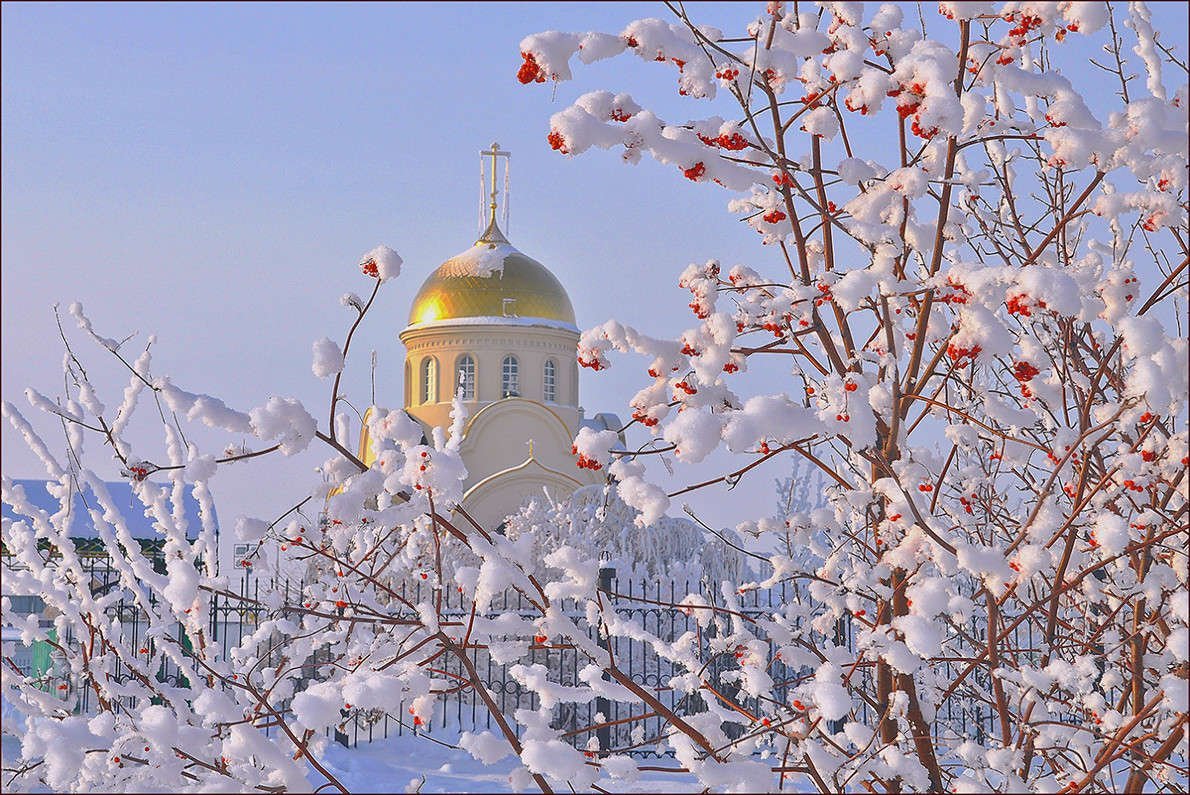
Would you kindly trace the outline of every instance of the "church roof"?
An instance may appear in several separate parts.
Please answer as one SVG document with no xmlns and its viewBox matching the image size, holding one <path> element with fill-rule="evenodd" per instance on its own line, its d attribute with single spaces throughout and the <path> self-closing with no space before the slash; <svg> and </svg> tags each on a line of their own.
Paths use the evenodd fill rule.
<svg viewBox="0 0 1190 795">
<path fill-rule="evenodd" d="M 445 261 L 426 279 L 413 301 L 409 318 L 410 326 L 469 318 L 483 318 L 492 322 L 539 319 L 572 326 L 576 323 L 573 308 L 564 286 L 546 267 L 518 250 L 508 242 L 493 218 L 487 229 L 473 247 Z"/>
<path fill-rule="evenodd" d="M 155 540 L 164 537 L 152 517 L 146 515 L 144 506 L 134 494 L 128 481 L 106 482 L 104 486 L 113 502 L 122 510 L 123 517 L 133 538 Z M 88 509 L 99 507 L 98 500 L 89 487 L 84 486 L 83 490 L 74 492 L 71 507 L 73 518 L 69 535 L 76 539 L 94 539 L 99 537 Z M 58 499 L 50 494 L 45 479 L 13 479 L 12 483 L 23 488 L 27 498 L 34 508 L 41 509 L 52 516 L 62 509 Z M 201 527 L 200 505 L 188 487 L 183 496 L 187 538 L 192 539 L 196 538 Z M 0 511 L 4 519 L 16 521 L 26 518 L 5 501 Z"/>
</svg>

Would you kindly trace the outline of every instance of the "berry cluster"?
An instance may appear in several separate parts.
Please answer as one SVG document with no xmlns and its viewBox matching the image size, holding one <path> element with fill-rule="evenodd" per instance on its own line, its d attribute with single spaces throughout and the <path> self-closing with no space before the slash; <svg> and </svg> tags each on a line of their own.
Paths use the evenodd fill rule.
<svg viewBox="0 0 1190 795">
<path fill-rule="evenodd" d="M 972 502 L 975 498 L 976 495 L 972 494 L 970 498 L 963 496 L 959 497 L 960 504 L 963 506 L 964 510 L 967 514 L 973 514 L 973 506 Z"/>
<path fill-rule="evenodd" d="M 584 356 L 582 351 L 580 350 L 577 361 L 580 366 L 599 371 L 607 366 L 600 359 L 598 352 L 588 352 L 588 356 Z"/>
<path fill-rule="evenodd" d="M 1020 293 L 1009 297 L 1006 303 L 1007 308 L 1010 314 L 1031 317 L 1032 314 L 1031 309 L 1034 307 L 1041 309 L 1047 309 L 1046 301 L 1039 299 L 1030 305 L 1030 296 L 1024 293 Z"/>
<path fill-rule="evenodd" d="M 820 297 L 815 299 L 815 307 L 821 306 L 825 303 L 833 300 L 833 296 L 831 290 L 831 286 L 825 283 L 821 282 L 816 285 L 821 295 Z"/>
<path fill-rule="evenodd" d="M 964 360 L 969 359 L 974 360 L 982 350 L 982 347 L 978 345 L 973 345 L 969 347 L 959 345 L 952 342 L 947 346 L 947 355 L 956 365 L 960 365 Z"/>
<path fill-rule="evenodd" d="M 1029 32 L 1040 27 L 1043 22 L 1042 17 L 1032 14 L 1021 12 L 1018 20 L 1016 12 L 1010 12 L 1004 15 L 1004 21 L 1009 22 L 1017 21 L 1017 25 L 1008 31 L 1008 35 L 1015 38 L 1017 45 L 1023 45 Z M 1077 31 L 1078 26 L 1074 25 L 1073 30 Z"/>
<path fill-rule="evenodd" d="M 1159 211 L 1151 214 L 1145 218 L 1141 225 L 1144 230 L 1151 232 L 1157 231 L 1161 226 L 1166 214 L 1163 212 Z"/>
<path fill-rule="evenodd" d="M 938 297 L 939 302 L 950 304 L 966 304 L 971 295 L 970 291 L 961 283 L 957 281 L 952 277 L 947 277 L 947 286 L 953 291 Z"/>
<path fill-rule="evenodd" d="M 925 87 L 920 83 L 915 82 L 907 86 L 902 85 L 889 91 L 887 95 L 891 97 L 897 98 L 897 110 L 900 118 L 905 119 L 915 114 L 919 110 L 922 99 L 924 99 Z"/>
<path fill-rule="evenodd" d="M 570 154 L 564 137 L 558 130 L 552 130 L 547 136 L 547 141 L 552 149 L 558 151 L 562 154 Z"/>
<path fill-rule="evenodd" d="M 646 427 L 654 427 L 659 424 L 659 420 L 646 414 L 643 410 L 637 409 L 631 415 L 634 420 L 639 422 Z"/>
<path fill-rule="evenodd" d="M 868 115 L 870 109 L 867 104 L 856 104 L 853 100 L 851 96 L 848 96 L 844 102 L 846 109 L 853 112 L 858 112 L 862 115 Z"/>
<path fill-rule="evenodd" d="M 588 469 L 595 471 L 602 469 L 602 464 L 595 460 L 579 452 L 576 445 L 572 445 L 571 452 L 578 457 L 576 465 L 580 468 Z"/>
<path fill-rule="evenodd" d="M 683 175 L 688 179 L 694 181 L 699 181 L 705 174 L 706 169 L 703 162 L 700 161 L 692 166 L 683 170 Z"/>
<path fill-rule="evenodd" d="M 517 72 L 517 78 L 521 84 L 528 84 L 533 82 L 540 83 L 545 82 L 546 77 L 541 67 L 537 63 L 532 53 L 521 52 L 524 61 Z"/>
<path fill-rule="evenodd" d="M 1023 361 L 1019 361 L 1014 364 L 1013 376 L 1020 384 L 1020 389 L 1023 396 L 1027 398 L 1033 396 L 1028 386 L 1028 382 L 1040 373 L 1039 369 L 1027 362 Z"/>
</svg>

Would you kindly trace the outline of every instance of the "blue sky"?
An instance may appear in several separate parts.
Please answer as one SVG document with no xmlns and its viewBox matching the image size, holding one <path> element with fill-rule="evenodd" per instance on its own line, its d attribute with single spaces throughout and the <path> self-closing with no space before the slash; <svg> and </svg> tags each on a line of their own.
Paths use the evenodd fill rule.
<svg viewBox="0 0 1190 795">
<path fill-rule="evenodd" d="M 398 404 L 403 352 L 396 337 L 421 278 L 474 240 L 479 196 L 477 151 L 495 139 L 513 152 L 512 241 L 548 266 L 568 286 L 582 327 L 618 316 L 652 333 L 675 335 L 692 324 L 676 275 L 689 263 L 713 258 L 767 267 L 775 258 L 724 210 L 729 195 L 717 189 L 695 189 L 673 172 L 648 161 L 627 168 L 613 152 L 562 158 L 545 144 L 549 116 L 589 89 L 628 90 L 664 117 L 685 119 L 708 111 L 676 96 L 673 71 L 626 58 L 576 69 L 576 81 L 553 87 L 517 84 L 518 43 L 525 34 L 547 29 L 619 31 L 629 19 L 668 14 L 660 3 L 109 5 L 4 3 L 2 10 L 2 224 L 3 398 L 22 404 L 21 389 L 31 384 L 52 395 L 60 392 L 60 350 L 50 306 L 80 299 L 104 334 L 158 333 L 156 368 L 187 388 L 216 393 L 245 409 L 279 393 L 322 407 L 329 387 L 310 374 L 310 343 L 320 336 L 340 337 L 350 318 L 338 303 L 340 293 L 369 288 L 355 266 L 360 254 L 383 241 L 406 258 L 406 274 L 386 290 L 358 340 L 346 385 L 359 404 L 368 401 L 367 351 L 379 350 L 378 402 Z M 625 361 L 604 375 L 583 374 L 582 402 L 589 412 L 623 410 L 628 398 L 642 385 L 644 363 Z M 753 11 L 753 5 L 692 4 L 692 17 L 738 30 Z M 212 481 L 225 519 L 257 492 L 231 474 Z M 11 476 L 40 474 L 5 426 L 2 469 Z M 1185 9 L 1161 4 L 1153 8 L 1160 27 L 1185 54 Z M 748 486 L 764 500 L 783 467 L 772 467 Z M 317 459 L 284 462 L 294 474 L 308 473 Z"/>
</svg>

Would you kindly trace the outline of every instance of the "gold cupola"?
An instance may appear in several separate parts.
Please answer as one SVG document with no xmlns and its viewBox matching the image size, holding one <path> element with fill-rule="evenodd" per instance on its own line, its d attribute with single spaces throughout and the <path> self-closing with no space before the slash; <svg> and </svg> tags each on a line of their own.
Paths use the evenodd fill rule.
<svg viewBox="0 0 1190 795">
<path fill-rule="evenodd" d="M 537 319 L 574 326 L 575 316 L 571 302 L 562 284 L 544 265 L 519 251 L 508 242 L 494 219 L 473 247 L 445 261 L 425 280 L 413 301 L 409 318 L 410 327 L 464 319 L 484 319 L 496 323 L 514 319 L 525 321 Z"/>
<path fill-rule="evenodd" d="M 575 316 L 571 302 L 562 284 L 545 266 L 513 247 L 497 224 L 497 158 L 509 156 L 494 142 L 491 149 L 480 153 L 492 159 L 491 178 L 490 215 L 486 228 L 471 248 L 445 261 L 425 280 L 412 303 L 409 319 L 409 330 L 455 321 L 523 324 L 534 320 L 574 328 Z"/>
</svg>

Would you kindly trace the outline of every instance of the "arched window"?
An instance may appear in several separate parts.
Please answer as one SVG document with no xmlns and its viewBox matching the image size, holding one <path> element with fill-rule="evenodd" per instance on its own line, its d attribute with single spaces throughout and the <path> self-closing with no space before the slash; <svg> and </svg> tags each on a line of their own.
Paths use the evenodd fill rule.
<svg viewBox="0 0 1190 795">
<path fill-rule="evenodd" d="M 543 393 L 545 402 L 556 402 L 557 398 L 557 367 L 554 359 L 547 359 L 544 364 L 543 381 L 544 388 Z"/>
<path fill-rule="evenodd" d="M 437 402 L 438 387 L 437 380 L 437 361 L 432 357 L 428 357 L 423 360 L 421 368 L 421 403 L 425 404 Z"/>
<path fill-rule="evenodd" d="M 462 400 L 474 400 L 476 396 L 476 368 L 474 358 L 469 354 L 464 354 L 457 359 L 456 372 L 456 394 L 462 389 Z"/>
<path fill-rule="evenodd" d="M 504 357 L 502 364 L 502 383 L 501 398 L 519 396 L 519 369 L 518 360 L 512 354 Z"/>
</svg>

